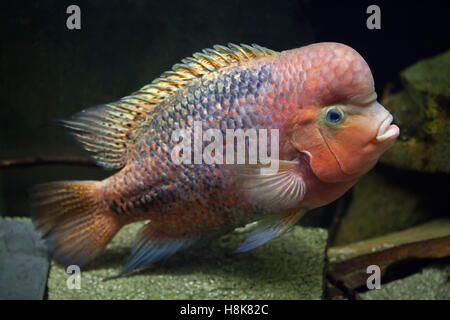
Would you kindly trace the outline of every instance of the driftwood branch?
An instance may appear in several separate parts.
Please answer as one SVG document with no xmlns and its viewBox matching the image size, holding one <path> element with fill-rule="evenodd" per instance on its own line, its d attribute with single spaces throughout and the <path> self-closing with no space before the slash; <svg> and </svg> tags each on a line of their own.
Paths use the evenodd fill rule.
<svg viewBox="0 0 450 320">
<path fill-rule="evenodd" d="M 51 165 L 49 164 L 58 165 L 71 165 L 93 167 L 99 167 L 95 162 L 95 161 L 87 157 L 79 156 L 31 156 L 18 159 L 12 159 L 0 160 L 0 169 L 8 168 L 21 167 L 28 167 L 40 165 Z"/>
<path fill-rule="evenodd" d="M 450 256 L 450 235 L 441 237 L 414 242 L 404 244 L 391 248 L 362 255 L 340 262 L 330 264 L 327 274 L 328 279 L 345 293 L 351 297 L 358 288 L 365 285 L 368 277 L 367 271 L 367 267 L 371 265 L 376 265 L 380 267 L 381 277 L 385 276 L 387 271 L 390 267 L 394 267 L 397 262 L 408 259 L 440 259 Z"/>
<path fill-rule="evenodd" d="M 342 292 L 348 299 L 353 300 L 362 300 L 362 299 L 358 292 L 353 288 L 344 280 L 337 274 L 334 272 L 330 270 L 329 269 L 326 273 L 326 279 L 337 288 L 342 291 Z"/>
</svg>

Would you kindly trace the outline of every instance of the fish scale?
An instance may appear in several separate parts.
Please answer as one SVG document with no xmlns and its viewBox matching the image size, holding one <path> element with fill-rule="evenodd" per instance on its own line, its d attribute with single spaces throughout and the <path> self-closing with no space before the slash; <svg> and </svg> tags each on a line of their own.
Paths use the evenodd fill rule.
<svg viewBox="0 0 450 320">
<path fill-rule="evenodd" d="M 249 87 L 249 83 L 256 85 L 259 79 L 264 79 L 266 83 L 271 78 L 267 66 L 263 65 L 257 69 L 243 71 L 239 69 L 221 73 L 210 78 L 201 80 L 175 94 L 174 98 L 160 104 L 155 112 L 161 114 L 154 116 L 153 120 L 146 126 L 146 130 L 138 141 L 130 159 L 132 169 L 124 171 L 123 175 L 113 176 L 116 181 L 122 178 L 126 186 L 138 184 L 126 182 L 130 172 L 140 172 L 140 163 L 134 166 L 133 162 L 142 158 L 158 160 L 157 166 L 150 164 L 150 169 L 149 167 L 140 179 L 147 180 L 145 176 L 146 172 L 165 172 L 170 160 L 170 154 L 162 150 L 170 150 L 175 146 L 172 141 L 168 146 L 165 140 L 172 131 L 181 128 L 179 123 L 183 118 L 186 122 L 189 116 L 194 117 L 195 121 L 203 121 L 204 129 L 215 128 L 220 128 L 223 132 L 227 129 L 246 129 L 252 127 L 245 127 L 241 117 L 247 115 L 245 106 L 236 104 L 238 100 L 246 99 L 246 92 L 241 89 Z M 221 177 L 220 169 L 204 171 L 193 166 L 185 168 L 183 173 L 192 187 L 200 184 L 203 188 L 197 188 L 196 192 L 202 197 L 209 198 L 208 182 L 213 177 Z M 228 99 L 219 91 L 214 89 L 219 87 L 226 88 L 226 83 L 235 84 L 230 89 L 231 95 Z M 176 114 L 181 114 L 181 119 L 173 112 L 167 112 L 167 105 L 180 104 L 180 109 Z M 215 99 L 208 98 L 212 95 L 223 105 L 229 105 L 229 109 L 221 110 L 215 110 Z M 137 215 L 144 215 L 153 213 L 141 212 L 139 207 L 134 206 L 133 200 L 131 200 Z M 126 189 L 126 194 L 121 197 L 129 197 L 135 193 L 139 193 L 139 189 L 134 191 Z M 211 232 L 202 225 L 197 223 L 199 232 L 207 233 Z M 164 207 L 169 203 L 163 198 L 154 199 Z M 189 105 L 201 105 L 201 110 L 190 110 Z M 219 116 L 219 120 L 214 122 L 207 121 L 214 116 Z M 198 207 L 186 208 L 195 214 Z M 233 181 L 229 181 L 227 188 L 233 189 Z M 221 207 L 221 202 L 216 202 L 212 205 Z M 242 203 L 235 203 L 235 207 L 241 207 Z M 225 122 L 219 123 L 223 116 L 226 120 Z M 253 128 L 257 128 L 259 124 L 254 122 Z M 172 202 L 180 201 L 180 198 L 174 198 Z M 250 214 L 248 221 L 255 220 Z M 222 194 L 224 190 L 213 190 Z M 260 89 L 267 84 L 259 84 Z M 123 190 L 119 182 L 118 190 Z M 161 215 L 161 211 L 153 214 Z M 153 176 L 152 181 L 158 179 Z M 112 181 L 110 185 L 118 183 Z M 149 219 L 156 219 L 150 215 Z M 228 113 L 232 117 L 226 117 Z M 150 184 L 147 188 L 153 188 Z M 160 132 L 155 135 L 155 131 Z M 204 103 L 205 99 L 209 102 Z"/>
</svg>

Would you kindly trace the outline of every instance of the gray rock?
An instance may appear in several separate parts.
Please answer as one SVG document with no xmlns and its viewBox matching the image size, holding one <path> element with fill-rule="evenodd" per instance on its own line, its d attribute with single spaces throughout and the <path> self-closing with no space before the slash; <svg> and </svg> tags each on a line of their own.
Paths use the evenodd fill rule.
<svg viewBox="0 0 450 320">
<path fill-rule="evenodd" d="M 37 235 L 30 219 L 21 218 L 17 219 L 4 218 L 0 218 L 0 300 L 17 299 L 32 299 L 34 300 L 43 299 L 45 290 L 49 266 L 48 256 L 45 247 Z"/>
</svg>

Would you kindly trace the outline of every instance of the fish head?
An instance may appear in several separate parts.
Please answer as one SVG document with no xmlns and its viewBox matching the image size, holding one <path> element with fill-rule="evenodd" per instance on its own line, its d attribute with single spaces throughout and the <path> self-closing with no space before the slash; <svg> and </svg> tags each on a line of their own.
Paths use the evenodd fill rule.
<svg viewBox="0 0 450 320">
<path fill-rule="evenodd" d="M 298 93 L 298 104 L 291 121 L 290 142 L 298 151 L 308 154 L 311 168 L 317 177 L 324 182 L 335 182 L 355 180 L 373 167 L 384 152 L 392 146 L 399 135 L 399 128 L 392 123 L 393 117 L 377 100 L 371 70 L 363 58 L 353 49 L 345 45 L 336 43 L 320 43 L 293 50 L 291 59 L 300 67 L 303 80 L 302 90 Z"/>
</svg>

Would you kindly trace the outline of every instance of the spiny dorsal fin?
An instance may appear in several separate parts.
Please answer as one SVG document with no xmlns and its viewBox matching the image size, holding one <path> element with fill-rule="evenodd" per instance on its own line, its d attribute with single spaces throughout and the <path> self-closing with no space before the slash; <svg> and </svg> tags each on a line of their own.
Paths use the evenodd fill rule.
<svg viewBox="0 0 450 320">
<path fill-rule="evenodd" d="M 238 45 L 230 43 L 227 47 L 219 45 L 212 46 L 214 49 L 205 49 L 200 53 L 194 53 L 193 56 L 182 59 L 182 63 L 178 63 L 173 66 L 171 71 L 166 71 L 159 77 L 152 81 L 152 83 L 143 87 L 138 91 L 133 94 L 133 96 L 154 105 L 159 103 L 167 97 L 193 79 L 201 77 L 205 74 L 219 70 L 237 63 L 247 61 L 252 59 L 264 57 L 277 56 L 279 53 L 255 44 L 249 46 L 244 44 Z"/>
<path fill-rule="evenodd" d="M 155 106 L 180 88 L 184 86 L 192 80 L 201 77 L 206 74 L 243 62 L 253 59 L 265 57 L 278 56 L 278 52 L 254 44 L 250 46 L 243 44 L 239 45 L 231 44 L 227 46 L 215 45 L 212 50 L 208 48 L 196 53 L 192 57 L 188 57 L 173 66 L 171 71 L 167 71 L 147 85 L 131 95 L 112 103 L 96 106 L 75 114 L 71 119 L 62 121 L 65 126 L 73 130 L 73 134 L 83 145 L 86 150 L 92 152 L 98 164 L 108 168 L 119 168 L 125 165 L 127 158 L 127 149 L 134 139 L 134 134 L 138 126 L 145 121 Z"/>
</svg>

